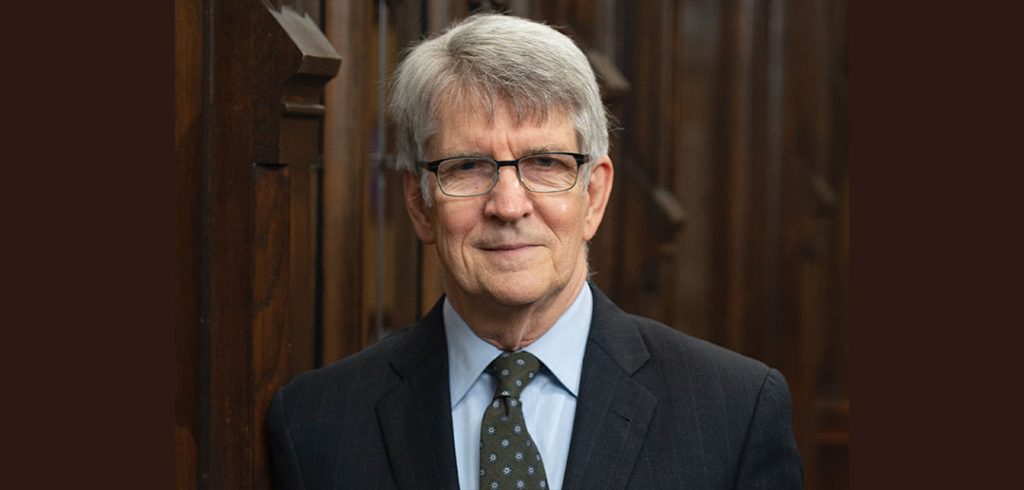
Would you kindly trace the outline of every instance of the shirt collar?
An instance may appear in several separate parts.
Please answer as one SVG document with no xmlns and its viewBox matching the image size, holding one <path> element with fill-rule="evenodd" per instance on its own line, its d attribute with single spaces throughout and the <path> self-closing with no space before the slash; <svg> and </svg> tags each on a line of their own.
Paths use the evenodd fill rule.
<svg viewBox="0 0 1024 490">
<path fill-rule="evenodd" d="M 574 396 L 578 395 L 583 359 L 592 316 L 593 300 L 589 285 L 585 283 L 573 303 L 545 334 L 524 349 L 537 357 L 551 372 L 558 381 Z M 451 407 L 459 403 L 492 360 L 500 354 L 501 350 L 477 336 L 445 298 L 443 305 L 443 315 L 449 360 Z"/>
</svg>

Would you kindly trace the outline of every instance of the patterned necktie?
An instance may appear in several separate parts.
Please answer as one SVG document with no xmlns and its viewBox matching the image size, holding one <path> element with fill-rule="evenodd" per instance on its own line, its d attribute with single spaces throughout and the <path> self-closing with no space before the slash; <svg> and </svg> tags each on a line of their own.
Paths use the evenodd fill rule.
<svg viewBox="0 0 1024 490">
<path fill-rule="evenodd" d="M 514 489 L 547 489 L 546 473 L 537 447 L 527 431 L 519 396 L 523 389 L 532 381 L 540 366 L 539 360 L 530 353 L 522 351 L 514 354 L 503 353 L 488 366 L 488 372 L 495 376 L 498 383 L 493 400 L 486 410 L 482 419 L 480 455 L 480 486 L 481 490 Z"/>
</svg>

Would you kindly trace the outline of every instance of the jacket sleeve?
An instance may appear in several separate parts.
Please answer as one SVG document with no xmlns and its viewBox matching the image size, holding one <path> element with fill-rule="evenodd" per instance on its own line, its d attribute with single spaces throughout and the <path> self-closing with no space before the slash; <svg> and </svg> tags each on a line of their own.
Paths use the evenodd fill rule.
<svg viewBox="0 0 1024 490">
<path fill-rule="evenodd" d="M 306 487 L 288 421 L 284 400 L 283 389 L 279 389 L 275 395 L 268 413 L 267 422 L 270 441 L 270 456 L 275 490 L 305 490 Z"/>
<path fill-rule="evenodd" d="M 735 487 L 737 489 L 803 489 L 803 465 L 797 447 L 793 429 L 792 402 L 787 384 L 782 374 L 774 369 L 770 369 L 764 381 L 759 394 L 753 416 L 747 431 Z"/>
</svg>

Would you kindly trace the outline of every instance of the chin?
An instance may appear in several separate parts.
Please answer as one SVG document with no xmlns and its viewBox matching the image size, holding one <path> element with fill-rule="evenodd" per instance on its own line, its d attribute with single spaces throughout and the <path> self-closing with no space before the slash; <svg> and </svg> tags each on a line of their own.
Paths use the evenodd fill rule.
<svg viewBox="0 0 1024 490">
<path fill-rule="evenodd" d="M 536 281 L 534 277 L 524 278 L 497 278 L 485 287 L 485 294 L 491 297 L 500 304 L 507 306 L 521 306 L 528 305 L 555 295 L 560 288 L 549 283 Z"/>
<path fill-rule="evenodd" d="M 492 297 L 494 301 L 501 305 L 513 307 L 530 305 L 541 299 L 542 295 L 523 294 L 521 291 L 491 291 L 488 295 Z"/>
</svg>

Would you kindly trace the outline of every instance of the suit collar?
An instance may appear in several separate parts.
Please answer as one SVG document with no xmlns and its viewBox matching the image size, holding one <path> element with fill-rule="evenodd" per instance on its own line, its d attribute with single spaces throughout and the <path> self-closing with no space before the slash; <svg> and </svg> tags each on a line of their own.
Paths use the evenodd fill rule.
<svg viewBox="0 0 1024 490">
<path fill-rule="evenodd" d="M 618 308 L 595 286 L 591 285 L 594 296 L 594 312 L 583 365 L 582 377 L 564 484 L 564 488 L 624 488 L 635 464 L 658 399 L 632 377 L 650 360 L 650 354 L 632 317 Z"/>
<path fill-rule="evenodd" d="M 649 352 L 639 332 L 634 323 L 633 317 L 622 310 L 609 299 L 596 285 L 590 284 L 594 298 L 594 309 L 589 340 L 593 342 L 607 354 L 626 375 L 631 376 L 637 372 L 650 358 Z"/>
<path fill-rule="evenodd" d="M 636 462 L 657 401 L 656 396 L 632 378 L 650 360 L 650 354 L 632 318 L 615 305 L 593 284 L 593 316 L 583 364 L 576 414 L 563 488 L 624 488 Z M 451 416 L 447 356 L 441 299 L 424 319 L 406 333 L 392 347 L 388 362 L 399 378 L 399 383 L 378 402 L 376 409 L 393 473 L 400 488 L 458 488 Z M 419 406 L 421 410 L 408 409 Z"/>
<path fill-rule="evenodd" d="M 389 356 L 389 364 L 401 381 L 378 402 L 376 410 L 393 474 L 400 488 L 458 488 L 449 396 L 447 354 L 440 300 L 423 319 L 396 341 Z"/>
<path fill-rule="evenodd" d="M 541 337 L 523 349 L 535 355 L 561 385 L 574 397 L 578 396 L 582 363 L 593 315 L 593 294 L 589 286 L 582 287 L 569 307 Z M 503 351 L 479 337 L 446 299 L 443 303 L 443 315 L 449 366 L 450 392 L 452 407 L 457 406 L 490 363 Z"/>
</svg>

